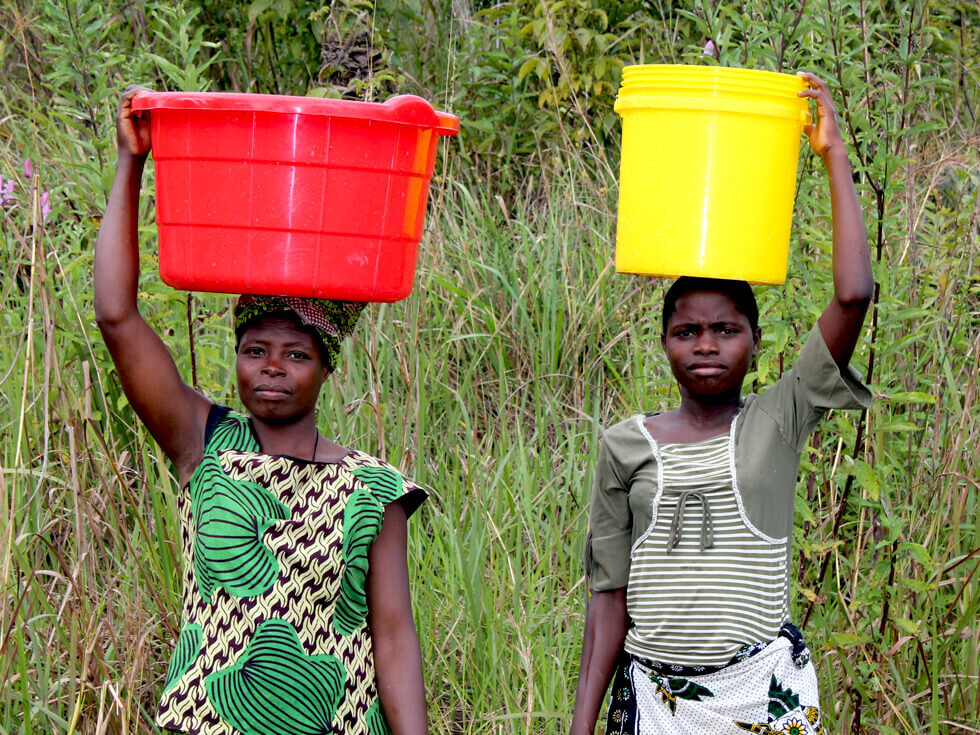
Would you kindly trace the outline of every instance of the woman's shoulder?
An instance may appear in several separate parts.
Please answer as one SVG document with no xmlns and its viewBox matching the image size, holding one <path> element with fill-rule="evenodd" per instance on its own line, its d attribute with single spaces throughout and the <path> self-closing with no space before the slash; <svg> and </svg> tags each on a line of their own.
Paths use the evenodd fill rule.
<svg viewBox="0 0 980 735">
<path fill-rule="evenodd" d="M 645 419 L 650 416 L 657 415 L 654 413 L 637 413 L 620 420 L 604 429 L 603 434 L 603 438 L 621 439 L 642 437 L 642 426 Z"/>
<path fill-rule="evenodd" d="M 391 464 L 363 451 L 352 449 L 345 458 L 344 463 L 355 479 L 385 505 L 394 500 L 400 500 L 410 515 L 429 495 L 429 491 L 416 483 Z"/>
<path fill-rule="evenodd" d="M 871 394 L 851 366 L 841 367 L 834 361 L 818 324 L 814 324 L 808 333 L 791 367 L 774 382 L 757 393 L 746 395 L 746 408 L 754 401 L 756 409 L 771 410 L 772 404 L 789 404 L 792 408 L 802 401 L 811 402 L 818 408 L 867 408 L 871 402 Z"/>
<path fill-rule="evenodd" d="M 353 470 L 357 470 L 367 468 L 378 468 L 404 476 L 395 466 L 367 452 L 354 448 L 350 448 L 345 458 L 345 463 Z"/>
<path fill-rule="evenodd" d="M 644 425 L 646 414 L 635 414 L 625 419 L 621 420 L 605 429 L 602 434 L 600 451 L 609 455 L 621 463 L 629 463 L 630 458 L 638 455 L 645 456 L 649 454 L 650 441 Z"/>
<path fill-rule="evenodd" d="M 607 426 L 603 432 L 604 436 L 615 435 L 625 435 L 638 433 L 644 420 L 650 416 L 656 416 L 656 412 L 648 413 L 636 413 Z"/>
</svg>

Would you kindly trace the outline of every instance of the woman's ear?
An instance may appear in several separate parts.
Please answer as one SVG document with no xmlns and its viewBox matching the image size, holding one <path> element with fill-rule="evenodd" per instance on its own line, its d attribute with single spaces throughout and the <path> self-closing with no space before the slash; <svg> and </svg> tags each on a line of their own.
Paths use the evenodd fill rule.
<svg viewBox="0 0 980 735">
<path fill-rule="evenodd" d="M 758 351 L 761 340 L 761 327 L 756 327 L 753 331 L 753 353 L 756 353 Z"/>
</svg>

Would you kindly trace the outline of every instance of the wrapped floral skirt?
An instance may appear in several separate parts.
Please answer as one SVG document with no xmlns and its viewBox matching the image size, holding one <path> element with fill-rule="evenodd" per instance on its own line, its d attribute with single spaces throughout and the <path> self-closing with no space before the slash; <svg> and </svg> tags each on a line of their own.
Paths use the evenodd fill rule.
<svg viewBox="0 0 980 735">
<path fill-rule="evenodd" d="M 617 663 L 607 723 L 607 735 L 735 735 L 746 732 L 767 734 L 822 735 L 825 731 L 821 723 L 815 671 L 802 636 L 796 627 L 787 622 L 773 641 L 746 646 L 727 665 L 710 667 L 674 666 L 647 661 L 624 651 Z"/>
</svg>

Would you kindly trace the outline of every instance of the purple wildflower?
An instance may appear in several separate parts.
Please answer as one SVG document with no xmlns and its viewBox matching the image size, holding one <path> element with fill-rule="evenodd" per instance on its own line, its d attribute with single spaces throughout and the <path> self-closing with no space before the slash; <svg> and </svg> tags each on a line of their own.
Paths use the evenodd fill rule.
<svg viewBox="0 0 980 735">
<path fill-rule="evenodd" d="M 14 197 L 13 196 L 14 181 L 10 178 L 4 184 L 4 179 L 0 175 L 0 205 L 4 205 L 9 201 L 13 201 Z"/>
<path fill-rule="evenodd" d="M 701 55 L 702 57 L 707 56 L 713 57 L 713 58 L 717 56 L 717 49 L 713 41 L 714 40 L 709 39 L 705 45 L 703 51 Z"/>
<path fill-rule="evenodd" d="M 23 170 L 25 178 L 31 178 L 33 175 L 33 169 L 32 160 L 28 157 L 24 162 L 24 166 Z"/>
<path fill-rule="evenodd" d="M 43 223 L 47 218 L 50 213 L 51 209 L 49 198 L 49 191 L 44 191 L 41 196 L 40 201 L 42 220 Z"/>
</svg>

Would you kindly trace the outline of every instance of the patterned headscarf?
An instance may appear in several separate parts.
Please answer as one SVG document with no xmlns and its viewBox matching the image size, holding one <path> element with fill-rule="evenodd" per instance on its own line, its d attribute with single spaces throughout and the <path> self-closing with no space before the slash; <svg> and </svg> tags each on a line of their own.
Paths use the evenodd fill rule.
<svg viewBox="0 0 980 735">
<path fill-rule="evenodd" d="M 322 342 L 326 368 L 332 372 L 343 340 L 352 333 L 361 311 L 367 304 L 360 302 L 280 296 L 246 295 L 239 297 L 234 310 L 236 336 L 240 339 L 244 328 L 253 321 L 268 315 L 285 312 L 293 313 L 301 324 L 312 329 Z"/>
</svg>

